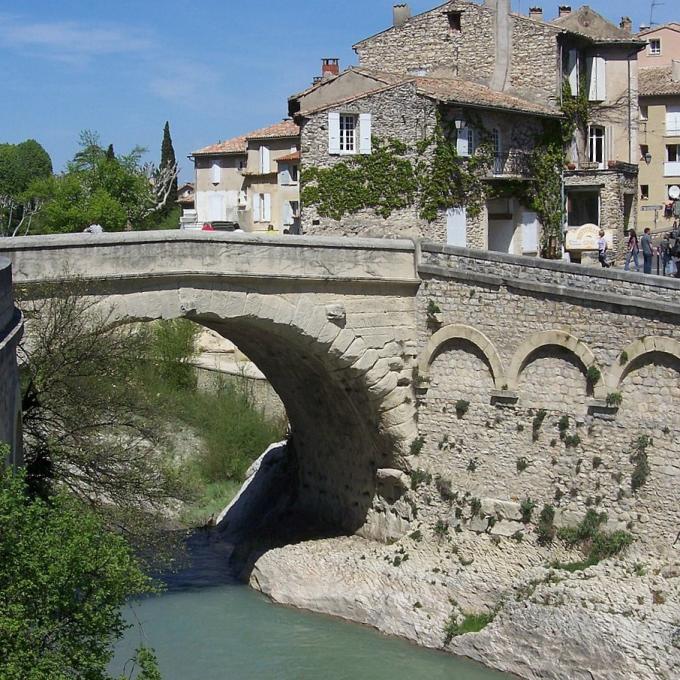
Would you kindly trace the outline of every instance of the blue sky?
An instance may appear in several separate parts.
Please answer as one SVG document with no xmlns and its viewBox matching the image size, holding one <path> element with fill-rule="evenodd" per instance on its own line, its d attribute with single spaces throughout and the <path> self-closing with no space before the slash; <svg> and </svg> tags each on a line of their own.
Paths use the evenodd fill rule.
<svg viewBox="0 0 680 680">
<path fill-rule="evenodd" d="M 40 140 L 52 157 L 55 168 L 60 170 L 77 149 L 78 131 L 88 128 L 100 132 L 103 144 L 111 143 L 122 153 L 137 144 L 150 148 L 150 160 L 157 160 L 165 120 L 169 120 L 183 179 L 190 179 L 193 170 L 186 156 L 195 149 L 277 121 L 287 114 L 287 96 L 306 87 L 320 70 L 320 57 L 339 57 L 343 67 L 356 61 L 350 45 L 390 25 L 393 0 L 205 0 L 198 2 L 172 0 L 4 0 L 0 5 L 0 71 L 3 75 L 0 115 L 0 142 L 18 142 L 30 137 Z M 635 26 L 649 21 L 650 0 L 590 0 L 591 7 L 617 23 L 623 14 L 632 16 Z M 560 0 L 513 0 L 513 8 L 527 14 L 530 5 L 542 5 L 548 18 L 555 16 Z M 654 10 L 654 22 L 680 20 L 680 11 L 672 12 L 677 0 L 666 0 Z M 410 0 L 414 14 L 442 3 L 437 0 Z"/>
</svg>

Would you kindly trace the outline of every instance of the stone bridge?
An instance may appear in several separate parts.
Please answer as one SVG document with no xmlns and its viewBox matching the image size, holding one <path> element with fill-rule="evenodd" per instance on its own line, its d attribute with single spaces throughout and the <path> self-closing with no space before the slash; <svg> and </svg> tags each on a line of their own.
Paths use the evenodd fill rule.
<svg viewBox="0 0 680 680">
<path fill-rule="evenodd" d="M 666 470 L 649 486 L 657 510 L 679 515 L 672 488 L 680 479 L 680 468 L 669 465 L 680 437 L 680 281 L 408 241 L 166 232 L 35 237 L 2 240 L 0 251 L 13 262 L 15 282 L 39 296 L 57 294 L 60 283 L 77 280 L 88 295 L 98 297 L 117 319 L 131 321 L 186 317 L 229 338 L 261 368 L 283 401 L 291 423 L 299 467 L 299 498 L 305 509 L 340 530 L 385 534 L 387 525 L 405 527 L 413 518 L 406 509 L 393 510 L 392 503 L 408 483 L 403 474 L 422 467 L 438 480 L 446 476 L 480 498 L 552 500 L 557 483 L 567 484 L 571 451 L 554 437 L 549 445 L 531 429 L 532 415 L 544 410 L 549 420 L 566 414 L 580 431 L 578 455 L 623 461 L 625 445 L 634 433 L 665 428 L 667 441 L 652 469 Z M 564 502 L 565 508 L 581 513 L 595 499 L 621 522 L 632 512 L 614 486 L 588 478 Z M 395 515 L 375 531 L 365 529 L 366 519 L 377 514 Z M 518 457 L 528 458 L 530 471 L 518 476 Z"/>
</svg>

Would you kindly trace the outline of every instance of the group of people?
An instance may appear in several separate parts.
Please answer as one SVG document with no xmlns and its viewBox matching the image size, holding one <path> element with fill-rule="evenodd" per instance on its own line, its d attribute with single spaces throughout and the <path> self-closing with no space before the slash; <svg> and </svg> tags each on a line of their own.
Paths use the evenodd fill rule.
<svg viewBox="0 0 680 680">
<path fill-rule="evenodd" d="M 659 245 L 654 247 L 651 230 L 648 226 L 639 240 L 635 230 L 630 229 L 628 233 L 627 250 L 624 269 L 629 272 L 632 259 L 636 272 L 640 272 L 639 255 L 642 251 L 643 263 L 643 272 L 651 275 L 654 255 L 658 255 L 661 274 L 680 278 L 680 235 L 672 239 L 670 234 L 665 234 Z M 603 269 L 613 266 L 607 260 L 607 252 L 608 248 L 604 230 L 600 230 L 598 242 L 598 258 Z"/>
</svg>

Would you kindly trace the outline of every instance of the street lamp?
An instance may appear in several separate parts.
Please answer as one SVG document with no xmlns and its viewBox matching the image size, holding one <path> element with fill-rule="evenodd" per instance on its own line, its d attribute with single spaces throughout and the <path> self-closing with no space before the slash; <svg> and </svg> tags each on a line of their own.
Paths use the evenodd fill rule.
<svg viewBox="0 0 680 680">
<path fill-rule="evenodd" d="M 648 150 L 644 155 L 644 159 L 647 165 L 649 165 L 650 164 L 652 160 L 652 156 L 650 152 Z"/>
</svg>

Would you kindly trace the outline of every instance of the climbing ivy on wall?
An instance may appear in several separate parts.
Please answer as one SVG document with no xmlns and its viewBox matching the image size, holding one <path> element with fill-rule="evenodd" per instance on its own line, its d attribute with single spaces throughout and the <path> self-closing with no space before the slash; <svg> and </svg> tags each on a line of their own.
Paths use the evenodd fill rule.
<svg viewBox="0 0 680 680">
<path fill-rule="evenodd" d="M 319 215 L 338 220 L 345 214 L 352 214 L 364 209 L 374 209 L 378 215 L 387 218 L 396 210 L 403 209 L 413 205 L 418 188 L 413 165 L 406 155 L 409 150 L 406 145 L 395 139 L 384 141 L 374 137 L 372 154 L 354 156 L 329 168 L 309 168 L 302 173 L 302 187 L 301 197 L 304 205 L 316 205 Z"/>
</svg>

